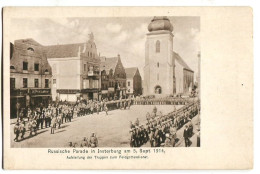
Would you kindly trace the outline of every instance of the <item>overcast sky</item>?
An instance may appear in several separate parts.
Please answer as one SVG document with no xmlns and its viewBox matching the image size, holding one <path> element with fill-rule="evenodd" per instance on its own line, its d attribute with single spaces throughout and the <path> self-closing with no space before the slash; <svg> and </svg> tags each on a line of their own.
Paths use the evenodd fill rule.
<svg viewBox="0 0 260 174">
<path fill-rule="evenodd" d="M 12 26 L 11 30 L 12 42 L 17 39 L 32 38 L 43 45 L 65 44 L 86 42 L 88 39 L 88 33 L 93 32 L 98 51 L 102 56 L 110 57 L 114 57 L 120 54 L 124 67 L 138 67 L 141 74 L 143 77 L 143 71 L 145 56 L 145 44 L 147 29 L 148 26 L 153 17 L 138 17 L 116 18 L 50 18 L 12 19 Z M 196 75 L 198 71 L 198 60 L 197 55 L 200 50 L 200 42 L 199 38 L 200 30 L 200 17 L 169 17 L 170 20 L 174 27 L 173 50 L 178 53 L 195 72 Z"/>
</svg>

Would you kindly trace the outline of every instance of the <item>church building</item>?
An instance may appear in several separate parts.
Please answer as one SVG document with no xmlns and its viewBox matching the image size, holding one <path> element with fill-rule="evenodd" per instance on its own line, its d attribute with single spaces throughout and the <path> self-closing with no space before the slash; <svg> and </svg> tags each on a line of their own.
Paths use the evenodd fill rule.
<svg viewBox="0 0 260 174">
<path fill-rule="evenodd" d="M 177 53 L 173 52 L 173 26 L 170 21 L 165 15 L 161 17 L 154 17 L 148 27 L 148 31 L 145 46 L 145 56 L 144 79 L 144 95 L 149 95 L 164 96 L 188 92 L 188 88 L 193 86 L 193 79 L 194 73 L 188 66 L 185 62 Z M 178 89 L 176 85 L 176 84 L 178 84 Z M 178 78 L 178 82 L 176 81 Z"/>
</svg>

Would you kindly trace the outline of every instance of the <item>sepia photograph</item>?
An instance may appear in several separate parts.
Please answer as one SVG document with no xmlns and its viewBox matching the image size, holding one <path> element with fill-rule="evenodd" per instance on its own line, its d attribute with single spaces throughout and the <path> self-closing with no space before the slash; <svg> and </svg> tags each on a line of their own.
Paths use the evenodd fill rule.
<svg viewBox="0 0 260 174">
<path fill-rule="evenodd" d="M 201 91 L 200 76 L 200 16 L 143 16 L 138 17 L 85 17 L 35 18 L 11 18 L 10 23 L 10 77 L 10 148 L 85 148 L 108 147 L 148 147 L 173 148 L 200 147 L 201 142 L 200 133 L 201 112 L 200 101 Z"/>
<path fill-rule="evenodd" d="M 5 7 L 3 11 L 3 120 L 3 169 L 12 169 L 137 169 L 252 169 L 254 164 L 253 151 L 253 30 L 252 9 L 247 7 L 46 7 Z"/>
</svg>

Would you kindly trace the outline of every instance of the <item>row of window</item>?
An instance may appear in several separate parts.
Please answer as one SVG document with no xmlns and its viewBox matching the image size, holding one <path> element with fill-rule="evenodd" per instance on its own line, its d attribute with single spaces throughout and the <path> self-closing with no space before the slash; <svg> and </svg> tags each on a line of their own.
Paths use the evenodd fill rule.
<svg viewBox="0 0 260 174">
<path fill-rule="evenodd" d="M 23 65 L 23 70 L 27 71 L 28 69 L 28 62 L 25 62 L 24 60 Z M 34 71 L 39 71 L 39 63 L 35 63 L 34 66 Z M 46 72 L 48 72 L 47 68 L 45 71 Z"/>
<path fill-rule="evenodd" d="M 10 87 L 11 89 L 15 89 L 16 85 L 15 82 L 15 78 L 10 78 Z M 23 78 L 23 88 L 28 88 L 28 78 Z M 34 79 L 34 86 L 35 88 L 39 88 L 39 79 Z M 49 79 L 45 79 L 45 86 L 43 87 L 48 88 L 49 88 Z M 56 79 L 54 79 L 55 81 L 56 84 Z M 54 84 L 54 81 L 53 82 Z"/>
<path fill-rule="evenodd" d="M 104 84 L 100 84 L 102 85 L 101 88 L 103 89 L 107 89 L 108 87 L 112 87 L 112 88 L 120 86 L 118 87 L 126 87 L 126 83 L 124 82 L 118 82 L 118 86 L 114 86 L 117 84 L 114 82 L 109 82 L 109 84 L 108 85 Z M 130 82 L 128 82 L 128 86 L 130 86 Z"/>
<path fill-rule="evenodd" d="M 25 62 L 24 60 L 23 65 L 23 70 L 28 70 L 28 62 Z M 34 66 L 34 71 L 39 71 L 39 63 L 35 63 Z"/>
<path fill-rule="evenodd" d="M 91 80 L 85 79 L 83 81 L 83 89 L 86 89 L 91 88 L 89 89 L 95 88 L 99 88 L 99 80 L 95 80 L 89 79 Z"/>
<path fill-rule="evenodd" d="M 95 53 L 89 52 L 88 53 L 88 57 L 90 57 L 93 58 L 91 57 L 95 58 Z"/>
</svg>

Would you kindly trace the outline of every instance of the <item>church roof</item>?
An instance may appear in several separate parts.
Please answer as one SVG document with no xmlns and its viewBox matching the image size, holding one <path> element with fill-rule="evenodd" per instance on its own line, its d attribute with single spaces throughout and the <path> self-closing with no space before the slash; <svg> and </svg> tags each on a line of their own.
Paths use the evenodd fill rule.
<svg viewBox="0 0 260 174">
<path fill-rule="evenodd" d="M 118 57 L 107 58 L 105 57 L 101 57 L 101 61 L 100 68 L 101 71 L 105 70 L 107 74 L 108 72 L 109 74 L 110 69 L 112 69 L 114 73 L 115 71 L 115 69 L 118 62 L 120 58 Z"/>
<path fill-rule="evenodd" d="M 125 68 L 126 76 L 128 78 L 133 78 L 138 70 L 138 68 L 136 67 L 132 67 L 128 68 Z"/>
<path fill-rule="evenodd" d="M 179 55 L 178 53 L 174 52 L 173 51 L 173 55 L 176 61 L 183 66 L 183 68 L 191 71 L 194 72 L 186 63 Z"/>
<path fill-rule="evenodd" d="M 57 45 L 45 46 L 45 50 L 48 58 L 62 58 L 73 57 L 77 57 L 79 51 L 82 52 L 84 48 L 84 43 L 75 43 L 77 44 L 73 44 Z"/>
<path fill-rule="evenodd" d="M 170 21 L 167 17 L 168 16 L 155 16 L 151 21 L 151 22 L 148 26 L 148 31 L 153 32 L 151 31 L 167 30 L 171 32 L 173 31 L 173 26 Z"/>
</svg>

